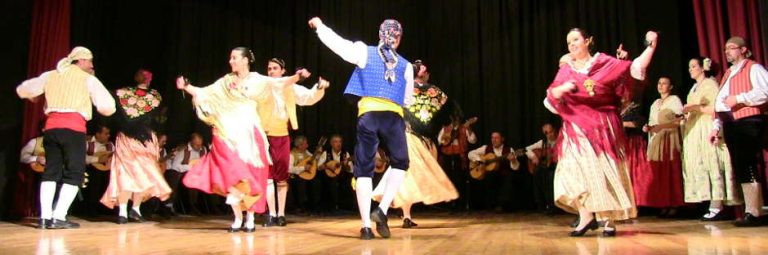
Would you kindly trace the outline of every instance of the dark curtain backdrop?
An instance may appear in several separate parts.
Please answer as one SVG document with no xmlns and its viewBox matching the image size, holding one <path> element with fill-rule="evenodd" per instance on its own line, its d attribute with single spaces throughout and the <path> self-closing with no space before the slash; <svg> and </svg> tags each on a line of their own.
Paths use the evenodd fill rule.
<svg viewBox="0 0 768 255">
<path fill-rule="evenodd" d="M 310 17 L 319 16 L 342 37 L 372 44 L 377 43 L 377 25 L 385 18 L 396 18 L 404 25 L 404 36 L 399 52 L 410 60 L 423 59 L 432 71 L 432 81 L 461 104 L 467 116 L 481 117 L 476 130 L 484 143 L 492 130 L 500 130 L 512 146 L 521 147 L 540 138 L 540 124 L 553 118 L 542 105 L 545 89 L 553 79 L 559 57 L 566 53 L 565 36 L 571 27 L 584 27 L 594 34 L 599 51 L 612 54 L 621 42 L 634 57 L 641 51 L 645 31 L 652 28 L 661 31 L 661 44 L 648 75 L 653 85 L 659 74 L 670 75 L 675 82 L 689 86 L 684 59 L 697 54 L 690 2 L 668 1 L 573 1 L 559 0 L 537 1 L 289 1 L 261 2 L 257 1 L 117 1 L 73 0 L 72 44 L 88 46 L 94 51 L 97 75 L 111 90 L 130 84 L 132 75 L 138 67 L 147 67 L 155 73 L 154 87 L 160 90 L 169 109 L 168 131 L 171 143 L 182 143 L 191 131 L 208 132 L 208 128 L 196 121 L 189 98 L 174 89 L 173 80 L 177 74 L 184 74 L 198 85 L 210 84 L 229 70 L 227 62 L 229 51 L 236 46 L 253 47 L 257 60 L 251 69 L 265 74 L 266 60 L 272 57 L 285 58 L 290 73 L 298 66 L 309 68 L 313 73 L 312 83 L 318 75 L 329 79 L 332 84 L 324 99 L 315 106 L 300 109 L 300 133 L 307 134 L 312 142 L 322 135 L 340 133 L 347 137 L 345 144 L 352 146 L 356 109 L 341 96 L 353 67 L 324 47 L 305 23 Z M 654 85 L 647 94 L 657 96 Z"/>
</svg>

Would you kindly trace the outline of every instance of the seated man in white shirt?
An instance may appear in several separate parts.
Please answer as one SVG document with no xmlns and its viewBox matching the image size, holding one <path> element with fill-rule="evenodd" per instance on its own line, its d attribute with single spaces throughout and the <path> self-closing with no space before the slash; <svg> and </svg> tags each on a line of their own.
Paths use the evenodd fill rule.
<svg viewBox="0 0 768 255">
<path fill-rule="evenodd" d="M 289 159 L 289 173 L 293 176 L 290 180 L 293 188 L 289 190 L 288 196 L 291 203 L 289 207 L 297 213 L 302 213 L 307 212 L 309 199 L 308 186 L 309 181 L 297 176 L 311 167 L 311 164 L 307 164 L 302 166 L 298 166 L 298 163 L 312 156 L 312 154 L 308 149 L 309 145 L 305 136 L 298 136 L 293 139 L 294 148 L 291 151 Z"/>
<path fill-rule="evenodd" d="M 181 190 L 179 184 L 192 165 L 208 152 L 208 148 L 205 147 L 202 136 L 197 133 L 192 133 L 190 140 L 187 144 L 177 147 L 172 153 L 173 155 L 169 161 L 169 168 L 165 171 L 164 176 L 172 191 L 170 199 L 166 200 L 164 206 L 165 214 L 172 216 L 176 215 L 174 204 L 178 197 Z M 194 214 L 200 214 L 197 206 L 197 191 L 191 189 L 186 190 L 190 211 Z"/>
<path fill-rule="evenodd" d="M 513 171 L 516 173 L 520 166 L 517 156 L 514 149 L 504 144 L 504 137 L 498 132 L 491 133 L 491 143 L 488 145 L 484 145 L 468 153 L 468 160 L 476 162 L 480 162 L 497 163 L 495 171 L 487 172 L 484 180 L 474 182 L 472 194 L 482 194 L 481 196 L 485 201 L 485 209 L 492 209 L 498 211 L 511 207 L 513 191 L 514 178 L 519 178 L 518 175 L 513 175 Z M 495 157 L 489 160 L 483 156 L 493 154 Z"/>
<path fill-rule="evenodd" d="M 100 203 L 100 199 L 104 193 L 108 185 L 110 176 L 110 166 L 112 155 L 114 151 L 114 144 L 110 141 L 111 135 L 111 129 L 103 125 L 98 125 L 94 130 L 93 136 L 86 143 L 86 172 L 88 176 L 88 181 L 87 185 L 83 191 L 84 199 L 84 207 L 75 205 L 75 208 L 84 210 L 88 214 L 92 216 L 97 214 L 101 215 L 108 214 L 112 214 L 112 211 L 105 207 Z"/>
<path fill-rule="evenodd" d="M 41 173 L 44 171 L 44 167 L 46 163 L 45 158 L 45 152 L 43 144 L 43 135 L 30 139 L 22 149 L 20 153 L 20 163 L 28 165 L 31 170 L 35 172 Z M 40 130 L 42 130 L 44 122 L 41 121 Z"/>
<path fill-rule="evenodd" d="M 320 210 L 321 213 L 326 212 L 335 213 L 339 208 L 339 195 L 340 189 L 352 189 L 347 185 L 339 186 L 339 183 L 350 183 L 348 182 L 343 182 L 342 177 L 349 176 L 353 171 L 353 164 L 349 153 L 343 149 L 343 140 L 341 135 L 336 134 L 331 136 L 330 141 L 330 149 L 322 153 L 318 158 L 318 172 L 313 185 L 314 187 L 312 192 L 314 205 L 316 210 Z M 332 167 L 331 164 L 337 164 Z M 338 173 L 333 172 L 338 170 Z"/>
</svg>

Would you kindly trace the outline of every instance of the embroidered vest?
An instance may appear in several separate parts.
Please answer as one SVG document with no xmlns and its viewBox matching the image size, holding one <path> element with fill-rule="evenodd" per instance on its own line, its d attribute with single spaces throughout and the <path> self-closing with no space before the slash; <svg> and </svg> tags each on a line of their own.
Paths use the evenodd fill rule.
<svg viewBox="0 0 768 255">
<path fill-rule="evenodd" d="M 406 84 L 405 74 L 406 66 L 410 63 L 398 54 L 398 59 L 397 64 L 394 69 L 396 78 L 394 82 L 390 82 L 383 77 L 386 71 L 386 65 L 381 59 L 377 47 L 369 46 L 367 49 L 367 60 L 365 68 L 356 67 L 351 76 L 343 94 L 351 101 L 355 103 L 362 97 L 371 97 L 387 99 L 401 106 L 404 106 L 404 96 Z"/>
</svg>

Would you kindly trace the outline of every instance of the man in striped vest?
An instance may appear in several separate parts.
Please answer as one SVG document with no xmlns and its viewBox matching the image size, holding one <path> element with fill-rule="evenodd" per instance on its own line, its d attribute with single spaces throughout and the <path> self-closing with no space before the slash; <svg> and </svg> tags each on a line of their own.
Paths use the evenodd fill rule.
<svg viewBox="0 0 768 255">
<path fill-rule="evenodd" d="M 733 224 L 739 227 L 749 227 L 765 225 L 768 221 L 762 215 L 763 198 L 760 183 L 761 177 L 759 166 L 763 159 L 761 142 L 766 126 L 762 108 L 768 100 L 768 73 L 764 67 L 749 59 L 751 54 L 743 38 L 737 36 L 729 38 L 725 45 L 725 52 L 727 59 L 732 65 L 726 72 L 721 83 L 721 87 L 715 103 L 717 117 L 714 122 L 715 126 L 710 135 L 710 141 L 716 143 L 720 138 L 718 134 L 722 127 L 724 139 L 730 152 L 734 173 L 742 188 L 746 207 L 744 217 Z"/>
<path fill-rule="evenodd" d="M 115 101 L 109 92 L 93 74 L 93 55 L 89 49 L 77 46 L 73 49 L 69 55 L 58 62 L 56 70 L 45 72 L 38 77 L 27 80 L 17 87 L 17 94 L 22 98 L 31 99 L 44 94 L 46 100 L 45 113 L 48 117 L 44 129 L 45 169 L 41 177 L 40 193 L 41 213 L 39 228 L 45 229 L 78 228 L 79 224 L 67 220 L 66 216 L 84 178 L 86 153 L 86 122 L 92 118 L 92 105 L 96 107 L 97 111 L 104 116 L 111 116 L 115 111 Z M 55 210 L 52 207 L 58 181 L 62 183 Z"/>
</svg>

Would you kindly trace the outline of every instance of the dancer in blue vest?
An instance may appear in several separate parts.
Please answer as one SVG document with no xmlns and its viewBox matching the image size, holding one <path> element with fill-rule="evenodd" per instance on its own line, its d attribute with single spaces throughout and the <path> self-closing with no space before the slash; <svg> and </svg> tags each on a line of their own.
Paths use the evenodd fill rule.
<svg viewBox="0 0 768 255">
<path fill-rule="evenodd" d="M 357 179 L 356 186 L 356 196 L 363 225 L 359 237 L 365 240 L 374 238 L 371 228 L 371 220 L 376 222 L 376 230 L 381 237 L 388 238 L 390 234 L 386 214 L 405 176 L 405 171 L 409 166 L 409 161 L 405 133 L 405 123 L 403 119 L 403 107 L 413 103 L 413 66 L 396 52 L 402 35 L 402 26 L 398 21 L 390 19 L 384 21 L 379 28 L 379 42 L 377 46 L 368 46 L 359 41 L 353 42 L 340 37 L 332 30 L 324 25 L 320 18 L 315 17 L 308 22 L 310 27 L 316 29 L 319 39 L 335 53 L 348 62 L 357 65 L 343 94 L 358 106 L 357 139 L 354 151 L 354 174 Z M 379 207 L 370 212 L 372 192 L 372 179 L 374 172 L 375 156 L 380 140 L 389 153 L 392 174 L 387 181 Z"/>
</svg>

